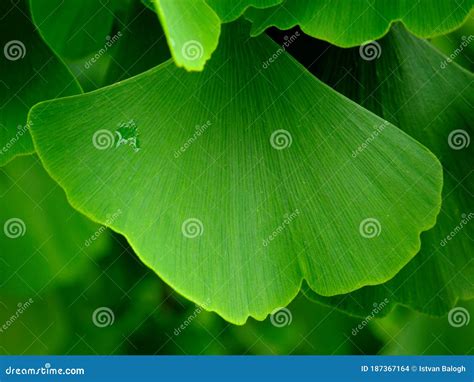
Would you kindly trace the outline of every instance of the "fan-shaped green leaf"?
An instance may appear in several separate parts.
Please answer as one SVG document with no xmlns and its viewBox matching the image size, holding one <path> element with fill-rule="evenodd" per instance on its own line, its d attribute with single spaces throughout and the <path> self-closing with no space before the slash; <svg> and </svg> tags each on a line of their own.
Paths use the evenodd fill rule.
<svg viewBox="0 0 474 382">
<path fill-rule="evenodd" d="M 336 294 L 350 291 L 364 285 L 384 282 L 398 272 L 419 250 L 419 232 L 431 228 L 439 209 L 441 188 L 441 167 L 433 155 L 417 142 L 396 128 L 333 91 L 312 76 L 267 37 L 248 39 L 248 25 L 236 23 L 225 26 L 221 44 L 203 73 L 188 73 L 169 62 L 134 78 L 85 95 L 39 104 L 31 110 L 32 131 L 44 165 L 52 175 L 66 190 L 73 206 L 103 222 L 107 212 L 121 208 L 125 213 L 110 226 L 126 236 L 140 258 L 183 295 L 235 323 L 243 323 L 249 315 L 261 319 L 277 307 L 285 305 L 297 294 L 304 277 L 321 294 Z M 354 159 L 350 154 L 378 126 L 384 126 L 384 137 L 374 143 L 373 148 Z M 277 53 L 279 57 L 263 71 L 261 64 Z"/>
<path fill-rule="evenodd" d="M 170 54 L 163 31 L 155 14 L 148 10 L 144 10 L 141 4 L 137 2 L 131 10 L 128 16 L 124 21 L 125 25 L 122 35 L 116 46 L 111 52 L 111 58 L 104 81 L 104 86 L 116 82 L 120 81 L 141 73 L 158 65 L 170 58 Z M 149 32 L 154 30 L 154 34 Z"/>
<path fill-rule="evenodd" d="M 316 1 L 312 0 L 285 0 L 283 4 L 263 10 L 250 9 L 247 15 L 253 22 L 252 35 L 258 35 L 270 26 L 276 26 L 281 29 L 287 29 L 299 24 L 305 33 L 314 37 L 325 40 L 342 47 L 356 46 L 381 37 L 388 32 L 391 23 L 398 20 L 402 21 L 411 32 L 421 37 L 430 37 L 448 32 L 460 26 L 474 5 L 474 0 L 419 0 L 414 2 L 410 0 L 387 1 L 383 0 L 331 0 Z"/>
<path fill-rule="evenodd" d="M 347 50 L 332 48 L 315 67 L 320 68 L 317 74 L 336 89 L 398 126 L 432 150 L 441 160 L 444 170 L 443 205 L 435 227 L 422 235 L 421 252 L 395 277 L 385 284 L 361 289 L 350 294 L 328 298 L 308 294 L 317 300 L 336 305 L 349 312 L 365 316 L 373 307 L 373 303 L 388 298 L 391 303 L 400 303 L 432 315 L 443 315 L 454 306 L 458 298 L 474 298 L 474 213 L 472 209 L 472 190 L 474 186 L 472 172 L 473 145 L 470 141 L 474 134 L 472 119 L 474 100 L 474 76 L 448 60 L 427 43 L 408 34 L 399 24 L 380 43 L 380 57 L 371 61 L 366 61 L 360 57 L 359 49 Z M 385 309 L 381 314 L 387 313 L 390 309 Z M 383 139 L 383 133 L 377 139 Z M 365 149 L 371 151 L 371 145 Z"/>
<path fill-rule="evenodd" d="M 191 71 L 199 71 L 203 70 L 205 63 L 211 56 L 217 46 L 219 38 L 221 23 L 229 22 L 238 18 L 247 9 L 252 6 L 259 8 L 269 7 L 280 3 L 284 0 L 239 0 L 235 1 L 225 0 L 184 0 L 180 1 L 168 0 L 142 0 L 146 6 L 157 11 L 166 34 L 172 55 L 177 65 Z"/>
<path fill-rule="evenodd" d="M 185 0 L 181 1 L 167 0 L 154 0 L 155 6 L 165 33 L 173 57 L 177 66 L 186 68 L 191 71 L 199 71 L 203 69 L 206 62 L 217 47 L 220 31 L 220 19 L 204 0 Z"/>
<path fill-rule="evenodd" d="M 282 3 L 283 0 L 205 0 L 214 10 L 218 15 L 222 22 L 229 22 L 234 20 L 241 16 L 244 11 L 250 7 L 261 8 L 266 8 L 274 6 L 278 4 Z"/>
<path fill-rule="evenodd" d="M 472 11 L 467 19 L 461 27 L 447 34 L 430 39 L 430 42 L 441 52 L 448 57 L 450 61 L 453 61 L 471 72 L 474 72 L 474 44 L 472 44 L 474 37 L 474 11 Z"/>
<path fill-rule="evenodd" d="M 67 64 L 86 92 L 94 90 L 112 83 L 120 81 L 145 71 L 161 63 L 170 57 L 166 39 L 156 14 L 147 9 L 137 0 L 121 11 L 114 14 L 114 27 L 106 41 L 100 49 L 87 56 L 74 59 L 66 59 Z M 71 33 L 66 30 L 62 33 Z"/>
<path fill-rule="evenodd" d="M 73 77 L 67 69 L 43 42 L 29 19 L 26 1 L 22 0 L 18 2 L 2 1 L 0 5 L 0 12 L 2 19 L 0 26 L 0 152 L 0 166 L 5 164 L 17 155 L 32 153 L 34 149 L 26 122 L 29 108 L 39 101 L 79 93 L 80 89 Z"/>
<path fill-rule="evenodd" d="M 44 39 L 56 53 L 65 58 L 81 58 L 104 48 L 111 33 L 114 21 L 114 14 L 122 10 L 126 10 L 134 0 L 29 0 L 34 22 Z"/>
</svg>

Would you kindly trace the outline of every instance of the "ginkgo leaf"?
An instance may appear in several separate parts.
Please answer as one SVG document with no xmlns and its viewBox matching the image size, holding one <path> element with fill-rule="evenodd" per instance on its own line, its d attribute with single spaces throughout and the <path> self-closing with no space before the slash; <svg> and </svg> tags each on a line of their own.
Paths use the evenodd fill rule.
<svg viewBox="0 0 474 382">
<path fill-rule="evenodd" d="M 104 84 L 111 84 L 125 79 L 141 73 L 161 63 L 170 58 L 170 54 L 163 31 L 155 14 L 147 9 L 144 10 L 140 3 L 136 3 L 131 10 L 127 18 L 123 20 L 126 26 L 123 29 L 122 35 L 116 46 L 111 53 L 111 59 L 107 69 Z M 149 33 L 152 29 L 155 33 Z"/>
<path fill-rule="evenodd" d="M 36 0 L 29 0 L 34 23 L 44 39 L 54 51 L 62 57 L 73 59 L 83 57 L 107 47 L 106 43 L 110 38 L 115 14 L 128 8 L 134 0 Z"/>
<path fill-rule="evenodd" d="M 170 55 L 165 36 L 155 12 L 143 6 L 142 2 L 136 1 L 129 7 L 127 12 L 115 16 L 116 23 L 120 24 L 120 30 L 115 32 L 109 40 L 109 47 L 96 55 L 84 57 L 76 60 L 67 60 L 69 65 L 85 92 L 91 91 L 128 78 L 146 71 L 169 59 Z"/>
<path fill-rule="evenodd" d="M 183 0 L 179 1 L 169 0 L 142 0 L 146 6 L 157 11 L 167 37 L 170 50 L 177 66 L 182 67 L 190 71 L 201 71 L 217 47 L 221 27 L 221 23 L 233 21 L 243 14 L 249 7 L 266 8 L 280 3 L 284 0 L 239 0 L 235 1 L 227 0 Z"/>
<path fill-rule="evenodd" d="M 426 148 L 398 129 L 332 90 L 315 78 L 285 52 L 263 70 L 261 65 L 280 48 L 266 36 L 248 39 L 248 24 L 225 24 L 220 45 L 204 72 L 189 73 L 168 62 L 139 76 L 91 93 L 38 104 L 30 112 L 34 140 L 44 165 L 56 181 L 64 187 L 73 206 L 102 223 L 109 212 L 120 208 L 124 214 L 109 226 L 125 235 L 141 260 L 181 294 L 232 322 L 242 324 L 249 315 L 261 319 L 275 308 L 286 305 L 298 293 L 303 278 L 321 294 L 330 295 L 352 291 L 364 285 L 380 283 L 394 276 L 420 249 L 419 233 L 433 226 L 440 206 L 442 171 L 440 164 Z M 377 126 L 384 126 L 384 137 L 373 143 L 373 148 L 354 159 L 351 154 Z"/>
<path fill-rule="evenodd" d="M 471 72 L 474 72 L 474 44 L 472 44 L 474 37 L 474 11 L 472 11 L 462 26 L 455 30 L 447 34 L 430 39 L 430 43 L 451 60 Z"/>
<path fill-rule="evenodd" d="M 336 89 L 396 125 L 431 149 L 438 157 L 443 165 L 444 179 L 442 210 L 433 229 L 422 234 L 422 245 L 420 253 L 391 280 L 382 285 L 366 287 L 347 295 L 325 298 L 309 292 L 309 296 L 325 303 L 333 304 L 353 314 L 366 315 L 373 308 L 373 304 L 388 298 L 391 305 L 399 303 L 433 315 L 444 315 L 454 306 L 459 298 L 466 299 L 474 297 L 474 229 L 474 213 L 472 209 L 472 190 L 474 185 L 472 175 L 473 146 L 470 141 L 474 134 L 472 119 L 474 100 L 474 76 L 439 53 L 428 43 L 412 36 L 403 29 L 401 25 L 396 25 L 388 35 L 379 42 L 379 58 L 374 54 L 371 62 L 357 49 L 349 50 L 330 48 L 314 66 L 317 75 Z M 391 309 L 383 309 L 382 315 L 388 313 Z M 377 139 L 383 139 L 382 131 Z M 370 151 L 372 143 L 365 150 Z"/>
<path fill-rule="evenodd" d="M 220 20 L 216 13 L 210 8 L 204 0 L 184 0 L 180 1 L 168 0 L 153 0 L 167 39 L 172 55 L 177 66 L 186 68 L 191 71 L 199 71 L 203 69 L 206 62 L 217 47 L 220 31 Z"/>
<path fill-rule="evenodd" d="M 247 9 L 251 7 L 260 8 L 265 8 L 274 6 L 278 4 L 282 3 L 283 0 L 211 0 L 205 0 L 210 7 L 214 10 L 219 17 L 222 22 L 228 22 L 233 21 L 242 15 Z M 142 3 L 155 12 L 154 0 L 142 0 Z"/>
<path fill-rule="evenodd" d="M 17 155 L 32 153 L 34 148 L 26 123 L 29 108 L 40 101 L 80 93 L 80 89 L 74 78 L 63 64 L 43 42 L 30 21 L 26 1 L 22 0 L 18 2 L 2 1 L 0 5 L 0 12 L 2 19 L 0 25 L 0 152 L 0 166 L 4 165 Z"/>
<path fill-rule="evenodd" d="M 241 16 L 244 11 L 251 7 L 260 8 L 266 8 L 274 6 L 278 4 L 282 3 L 283 0 L 205 0 L 214 10 L 218 15 L 222 22 L 229 22 L 234 20 Z"/>
<path fill-rule="evenodd" d="M 281 29 L 288 29 L 298 24 L 307 35 L 328 41 L 333 44 L 343 47 L 348 47 L 360 45 L 369 41 L 378 39 L 388 32 L 391 24 L 395 21 L 401 21 L 414 34 L 421 37 L 431 37 L 451 31 L 460 25 L 469 13 L 474 4 L 474 0 L 419 0 L 415 2 L 408 0 L 395 1 L 375 0 L 357 0 L 353 1 L 341 0 L 286 0 L 280 5 L 263 10 L 251 9 L 245 15 L 253 21 L 252 35 L 258 35 L 271 26 L 275 26 Z"/>
<path fill-rule="evenodd" d="M 155 13 L 146 8 L 138 1 L 134 1 L 130 6 L 123 10 L 114 14 L 114 27 L 104 46 L 94 53 L 84 57 L 65 60 L 85 92 L 91 91 L 122 80 L 143 72 L 167 60 L 170 56 L 163 30 Z M 65 37 L 72 31 L 64 30 Z"/>
<path fill-rule="evenodd" d="M 83 269 L 103 252 L 109 240 L 105 228 L 93 223 L 77 212 L 68 204 L 63 191 L 48 175 L 36 156 L 26 156 L 17 158 L 4 167 L 0 168 L 0 244 L 1 251 L 0 260 L 0 293 L 3 298 L 10 296 L 34 297 L 45 292 L 59 283 L 68 283 L 81 276 Z"/>
</svg>

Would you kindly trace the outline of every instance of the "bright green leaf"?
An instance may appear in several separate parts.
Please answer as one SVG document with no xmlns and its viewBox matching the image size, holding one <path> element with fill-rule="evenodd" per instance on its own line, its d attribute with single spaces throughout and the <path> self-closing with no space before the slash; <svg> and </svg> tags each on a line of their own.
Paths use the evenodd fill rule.
<svg viewBox="0 0 474 382">
<path fill-rule="evenodd" d="M 217 47 L 220 31 L 220 20 L 214 11 L 208 6 L 204 0 L 184 0 L 180 1 L 170 0 L 154 0 L 155 6 L 167 38 L 171 52 L 177 66 L 186 68 L 191 71 L 198 71 L 203 69 L 206 62 Z"/>
<path fill-rule="evenodd" d="M 222 22 L 229 22 L 234 20 L 238 18 L 244 11 L 250 7 L 261 8 L 265 8 L 273 6 L 282 3 L 283 0 L 205 0 L 214 10 L 218 15 Z"/>
<path fill-rule="evenodd" d="M 224 0 L 184 0 L 180 1 L 168 0 L 141 0 L 149 9 L 156 9 L 166 34 L 171 52 L 177 66 L 185 68 L 190 71 L 202 71 L 205 64 L 210 58 L 217 46 L 219 38 L 221 23 L 229 22 L 235 20 L 247 9 L 252 6 L 259 8 L 269 7 L 280 3 L 284 0 L 240 0 L 236 1 Z"/>
<path fill-rule="evenodd" d="M 35 30 L 29 18 L 25 0 L 15 3 L 8 1 L 2 1 L 0 5 L 0 13 L 4 15 L 0 27 L 0 46 L 1 50 L 0 63 L 0 167 L 18 155 L 32 153 L 34 148 L 26 123 L 29 108 L 40 101 L 80 93 L 80 89 L 73 77 L 63 64 L 43 42 Z"/>
<path fill-rule="evenodd" d="M 411 36 L 398 24 L 380 43 L 380 56 L 368 62 L 362 58 L 359 49 L 347 50 L 331 48 L 315 67 L 321 68 L 317 75 L 336 89 L 399 127 L 431 149 L 442 162 L 444 170 L 443 204 L 435 227 L 422 235 L 421 252 L 394 278 L 385 284 L 373 287 L 366 287 L 347 295 L 329 298 L 319 297 L 310 292 L 309 296 L 323 302 L 332 304 L 353 314 L 365 315 L 373 309 L 373 305 L 387 298 L 391 304 L 400 303 L 433 315 L 443 315 L 454 306 L 459 298 L 474 298 L 474 228 L 474 213 L 472 209 L 472 191 L 473 187 L 472 166 L 474 147 L 470 141 L 474 135 L 472 119 L 474 100 L 474 76 L 447 59 L 426 42 Z M 365 150 L 370 152 L 374 141 L 383 139 L 384 131 L 378 136 Z M 384 309 L 381 314 L 386 314 L 391 309 Z"/>
<path fill-rule="evenodd" d="M 262 64 L 280 48 L 265 36 L 249 40 L 247 24 L 225 25 L 221 44 L 203 73 L 189 73 L 168 62 L 146 73 L 92 93 L 36 105 L 31 112 L 32 132 L 42 160 L 50 173 L 67 191 L 71 202 L 75 207 L 102 222 L 109 211 L 123 209 L 123 216 L 112 223 L 112 228 L 125 235 L 142 260 L 180 293 L 210 310 L 215 310 L 229 321 L 242 324 L 249 315 L 261 319 L 277 307 L 286 305 L 297 294 L 304 278 L 318 292 L 329 295 L 347 292 L 368 284 L 381 283 L 394 276 L 419 250 L 419 233 L 433 226 L 439 208 L 442 179 L 440 164 L 430 152 L 406 134 L 330 89 L 284 53 L 263 71 Z M 377 126 L 384 126 L 384 137 L 374 142 L 372 148 L 354 159 L 351 154 Z"/>
<path fill-rule="evenodd" d="M 318 0 L 286 0 L 282 5 L 262 10 L 252 9 L 246 14 L 253 22 L 252 35 L 258 35 L 271 26 L 276 26 L 281 29 L 288 29 L 296 25 L 300 25 L 303 31 L 307 34 L 320 39 L 326 40 L 333 44 L 343 47 L 358 46 L 368 41 L 378 39 L 388 32 L 391 23 L 395 21 L 402 21 L 411 32 L 420 37 L 431 37 L 449 32 L 462 24 L 474 4 L 474 0 L 419 0 L 415 1 L 407 0 L 390 1 L 382 0 Z"/>
</svg>

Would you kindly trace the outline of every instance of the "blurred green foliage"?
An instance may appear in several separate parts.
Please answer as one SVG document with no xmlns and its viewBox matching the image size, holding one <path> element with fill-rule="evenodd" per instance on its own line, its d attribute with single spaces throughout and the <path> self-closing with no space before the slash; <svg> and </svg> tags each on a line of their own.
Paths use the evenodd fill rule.
<svg viewBox="0 0 474 382">
<path fill-rule="evenodd" d="M 287 308 L 291 314 L 291 324 L 280 327 L 274 326 L 269 318 L 262 322 L 251 319 L 243 326 L 236 326 L 228 323 L 215 314 L 204 311 L 175 293 L 139 261 L 122 238 L 111 233 L 113 248 L 97 261 L 90 261 L 83 269 L 83 277 L 65 286 L 59 285 L 45 294 L 31 296 L 33 302 L 7 329 L 0 332 L 0 354 L 229 354 L 437 354 L 474 354 L 470 339 L 474 338 L 473 324 L 456 328 L 450 325 L 447 317 L 434 319 L 400 307 L 383 319 L 374 318 L 365 325 L 360 318 L 348 316 L 335 309 L 312 303 L 300 294 Z M 27 299 L 8 295 L 3 290 L 0 305 L 0 327 L 17 311 L 18 303 L 24 303 Z M 113 312 L 114 320 L 110 326 L 97 327 L 93 319 L 94 310 L 106 306 Z M 458 304 L 473 312 L 474 302 Z M 363 328 L 354 335 L 354 329 L 362 324 Z"/>
</svg>

